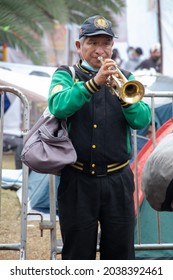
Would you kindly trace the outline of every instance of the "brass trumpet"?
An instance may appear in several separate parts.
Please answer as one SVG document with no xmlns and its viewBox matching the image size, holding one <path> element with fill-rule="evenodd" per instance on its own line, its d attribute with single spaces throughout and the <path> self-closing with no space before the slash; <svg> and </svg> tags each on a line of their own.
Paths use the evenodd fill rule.
<svg viewBox="0 0 173 280">
<path fill-rule="evenodd" d="M 108 77 L 108 85 L 111 89 L 112 94 L 115 95 L 115 94 L 122 100 L 126 103 L 130 104 L 134 104 L 141 100 L 143 97 L 145 93 L 145 89 L 143 85 L 143 84 L 138 81 L 134 80 L 128 81 L 118 67 L 116 67 L 116 70 L 118 74 L 120 77 L 120 79 L 118 79 L 115 75 L 111 75 L 111 77 Z M 111 86 L 111 79 L 113 79 L 115 81 L 116 85 Z M 103 57 L 102 58 L 101 56 L 97 59 L 103 63 Z"/>
</svg>

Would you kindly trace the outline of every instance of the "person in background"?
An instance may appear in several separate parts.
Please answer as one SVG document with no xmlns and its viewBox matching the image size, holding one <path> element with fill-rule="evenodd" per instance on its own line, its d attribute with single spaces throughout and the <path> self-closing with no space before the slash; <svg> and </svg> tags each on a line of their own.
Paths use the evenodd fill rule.
<svg viewBox="0 0 173 280">
<path fill-rule="evenodd" d="M 135 48 L 133 55 L 134 61 L 133 68 L 134 69 L 130 71 L 134 71 L 139 64 L 141 63 L 143 54 L 143 51 L 141 47 L 136 47 L 138 48 Z"/>
<path fill-rule="evenodd" d="M 112 55 L 111 59 L 113 59 L 116 63 L 118 67 L 120 67 L 122 63 L 122 61 L 119 50 L 116 48 L 115 47 L 112 51 Z"/>
<path fill-rule="evenodd" d="M 131 59 L 133 51 L 134 51 L 134 47 L 132 46 L 128 46 L 127 51 L 126 49 L 128 59 Z"/>
<path fill-rule="evenodd" d="M 128 52 L 128 60 L 123 63 L 122 63 L 121 67 L 128 71 L 132 71 L 132 72 L 136 70 L 136 67 L 140 64 L 141 60 L 141 56 L 143 55 L 143 51 L 142 48 L 139 47 L 135 48 L 131 47 L 129 51 Z"/>
<path fill-rule="evenodd" d="M 134 188 L 134 176 L 129 164 L 132 155 L 131 138 L 131 129 L 138 129 L 143 128 L 151 122 L 151 114 L 149 106 L 141 100 L 137 103 L 130 105 L 117 96 L 111 93 L 112 74 L 121 79 L 116 70 L 116 64 L 112 58 L 112 49 L 116 36 L 113 31 L 111 22 L 98 14 L 86 19 L 81 26 L 78 38 L 75 43 L 80 59 L 74 66 L 75 72 L 75 81 L 73 81 L 72 74 L 68 66 L 60 66 L 53 75 L 49 91 L 48 107 L 51 113 L 61 119 L 67 118 L 70 137 L 77 154 L 77 160 L 75 164 L 66 167 L 62 170 L 58 192 L 59 219 L 63 243 L 62 260 L 91 260 L 96 258 L 98 227 L 99 225 L 101 230 L 100 241 L 100 259 L 104 260 L 135 259 L 134 244 L 134 202 L 133 198 Z M 128 80 L 134 80 L 132 73 L 121 70 Z"/>
<path fill-rule="evenodd" d="M 11 150 L 14 151 L 15 155 L 15 165 L 16 169 L 22 169 L 21 152 L 22 152 L 23 144 L 23 137 L 21 131 L 21 119 L 22 121 L 21 114 L 21 103 L 19 98 L 15 95 L 7 92 L 4 97 L 4 119 L 3 140 L 3 151 L 6 152 Z"/>
<path fill-rule="evenodd" d="M 150 54 L 149 58 L 148 58 L 144 60 L 137 66 L 135 70 L 141 70 L 146 69 L 151 70 L 149 69 L 154 68 L 156 72 L 161 73 L 161 56 L 160 43 L 155 43 L 157 44 L 154 44 L 150 50 Z"/>
</svg>

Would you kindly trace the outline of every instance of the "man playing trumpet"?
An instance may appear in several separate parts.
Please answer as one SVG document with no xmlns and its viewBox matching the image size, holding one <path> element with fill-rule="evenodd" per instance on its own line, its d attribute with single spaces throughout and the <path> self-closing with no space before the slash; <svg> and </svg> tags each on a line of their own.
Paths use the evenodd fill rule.
<svg viewBox="0 0 173 280">
<path fill-rule="evenodd" d="M 75 80 L 68 66 L 60 66 L 54 74 L 50 87 L 48 104 L 52 114 L 59 118 L 67 118 L 70 137 L 77 153 L 77 162 L 72 166 L 66 166 L 62 171 L 58 193 L 59 217 L 63 242 L 62 259 L 73 260 L 90 260 L 95 259 L 96 255 L 98 225 L 101 229 L 100 242 L 100 260 L 135 259 L 134 244 L 134 203 L 133 199 L 134 185 L 134 178 L 129 163 L 132 151 L 131 142 L 131 129 L 142 129 L 151 122 L 151 114 L 149 106 L 140 99 L 136 102 L 128 103 L 117 94 L 111 94 L 112 87 L 116 86 L 115 76 L 122 80 L 123 76 L 117 72 L 115 61 L 111 59 L 113 45 L 115 36 L 110 21 L 98 15 L 86 19 L 79 30 L 79 38 L 76 42 L 76 47 L 81 60 L 74 66 L 75 74 Z M 134 80 L 134 76 L 129 72 L 122 70 L 123 74 L 127 80 Z M 116 87 L 121 90 L 121 86 Z"/>
</svg>

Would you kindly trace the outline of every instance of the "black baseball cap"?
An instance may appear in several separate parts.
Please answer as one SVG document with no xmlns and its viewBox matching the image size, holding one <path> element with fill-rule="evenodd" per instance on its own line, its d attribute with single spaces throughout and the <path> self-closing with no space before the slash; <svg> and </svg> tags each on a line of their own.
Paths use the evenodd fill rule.
<svg viewBox="0 0 173 280">
<path fill-rule="evenodd" d="M 83 36 L 87 36 L 102 35 L 107 35 L 116 38 L 118 38 L 114 33 L 112 29 L 112 23 L 108 20 L 103 17 L 104 16 L 97 15 L 95 16 L 90 17 L 84 21 L 80 29 L 79 34 L 79 39 L 83 37 Z"/>
</svg>

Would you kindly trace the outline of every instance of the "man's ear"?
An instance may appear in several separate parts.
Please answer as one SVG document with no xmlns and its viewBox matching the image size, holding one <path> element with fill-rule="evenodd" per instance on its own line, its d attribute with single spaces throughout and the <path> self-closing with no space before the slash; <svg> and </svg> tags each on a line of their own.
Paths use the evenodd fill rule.
<svg viewBox="0 0 173 280">
<path fill-rule="evenodd" d="M 77 50 L 79 50 L 81 45 L 80 41 L 76 41 L 75 43 Z"/>
<path fill-rule="evenodd" d="M 79 55 L 79 56 L 81 60 L 81 42 L 80 41 L 76 41 L 75 43 L 78 55 Z"/>
</svg>

